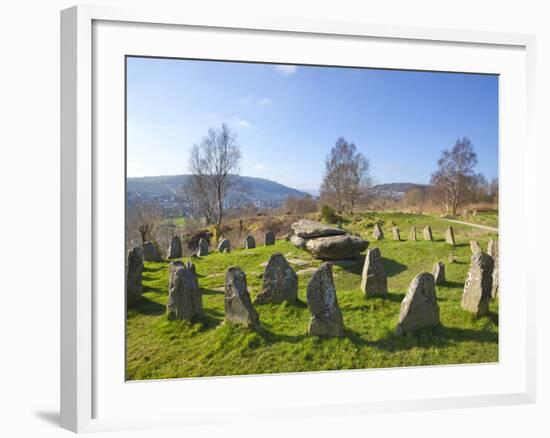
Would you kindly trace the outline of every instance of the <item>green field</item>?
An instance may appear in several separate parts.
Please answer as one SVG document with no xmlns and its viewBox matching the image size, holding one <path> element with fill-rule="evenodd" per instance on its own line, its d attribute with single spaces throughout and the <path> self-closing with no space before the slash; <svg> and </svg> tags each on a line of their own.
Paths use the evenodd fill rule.
<svg viewBox="0 0 550 438">
<path fill-rule="evenodd" d="M 494 227 L 498 227 L 498 211 L 484 211 L 482 212 L 477 212 L 475 215 L 471 214 L 467 216 L 460 216 L 458 219 L 473 223 Z"/>
<path fill-rule="evenodd" d="M 145 263 L 143 299 L 139 308 L 128 310 L 127 331 L 127 379 L 133 380 L 325 370 L 491 362 L 498 361 L 498 302 L 492 301 L 489 316 L 476 318 L 460 308 L 460 301 L 470 258 L 469 240 L 475 237 L 485 249 L 489 236 L 487 232 L 469 227 L 453 225 L 458 246 L 453 250 L 444 240 L 444 232 L 449 223 L 440 218 L 402 214 L 361 214 L 344 220 L 343 226 L 350 231 L 361 234 L 371 241 L 370 247 L 380 247 L 388 278 L 389 298 L 365 298 L 360 289 L 362 262 L 335 264 L 333 273 L 346 330 L 345 338 L 319 338 L 306 335 L 310 316 L 304 293 L 312 273 L 299 273 L 299 303 L 256 306 L 263 328 L 257 332 L 243 327 L 224 323 L 224 302 L 223 287 L 225 270 L 232 265 L 240 266 L 247 274 L 248 286 L 253 299 L 261 289 L 262 263 L 267 261 L 271 253 L 278 251 L 288 258 L 309 261 L 308 266 L 292 266 L 298 271 L 321 264 L 286 241 L 277 241 L 276 245 L 248 250 L 236 250 L 229 254 L 214 253 L 194 261 L 203 295 L 204 319 L 194 324 L 166 319 L 165 308 L 168 292 L 168 262 Z M 446 263 L 447 285 L 436 288 L 442 324 L 437 328 L 397 337 L 395 331 L 401 302 L 413 277 L 424 270 L 430 272 L 437 261 Z M 416 224 L 418 241 L 391 241 L 391 226 L 399 225 L 402 239 L 407 239 L 411 224 Z M 386 237 L 383 241 L 371 240 L 371 228 L 375 221 L 381 221 Z M 428 223 L 432 226 L 435 242 L 422 241 L 422 227 Z M 449 264 L 447 258 L 452 250 L 457 262 Z"/>
</svg>

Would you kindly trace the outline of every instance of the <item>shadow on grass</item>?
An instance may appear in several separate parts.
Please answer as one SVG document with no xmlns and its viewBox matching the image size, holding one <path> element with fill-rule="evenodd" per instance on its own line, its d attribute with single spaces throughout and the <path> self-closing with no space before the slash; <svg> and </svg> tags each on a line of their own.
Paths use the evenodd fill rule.
<svg viewBox="0 0 550 438">
<path fill-rule="evenodd" d="M 448 288 L 463 288 L 465 283 L 463 282 L 449 281 L 447 281 L 440 286 L 442 286 Z"/>
<path fill-rule="evenodd" d="M 274 332 L 264 325 L 263 325 L 255 331 L 268 343 L 271 344 L 275 344 L 280 342 L 295 343 L 299 343 L 305 340 L 309 335 L 305 333 L 298 335 L 288 335 Z"/>
<path fill-rule="evenodd" d="M 165 294 L 168 289 L 168 282 L 167 280 L 166 288 L 167 289 L 165 289 L 161 287 L 153 287 L 149 285 L 143 284 L 143 293 L 150 293 L 161 294 Z M 144 278 L 144 280 L 149 280 L 146 278 Z"/>
<path fill-rule="evenodd" d="M 144 315 L 160 315 L 164 313 L 166 309 L 164 305 L 162 305 L 143 296 L 142 295 L 139 305 L 135 308 L 131 309 L 131 311 Z"/>
<path fill-rule="evenodd" d="M 393 352 L 407 350 L 414 348 L 444 348 L 455 342 L 498 343 L 498 333 L 480 330 L 466 329 L 451 327 L 440 326 L 433 328 L 429 328 L 410 333 L 406 333 L 402 335 L 398 335 L 393 331 L 388 331 L 386 336 L 380 340 L 372 341 L 362 338 L 360 334 L 352 329 L 346 328 L 346 337 L 355 345 L 359 347 L 364 346 L 368 346 L 389 352 Z"/>
<path fill-rule="evenodd" d="M 362 273 L 365 258 L 364 254 L 359 257 L 354 259 L 334 260 L 329 262 L 334 266 L 337 266 L 344 271 L 352 274 L 359 275 Z"/>
<path fill-rule="evenodd" d="M 407 269 L 407 266 L 396 261 L 395 260 L 382 257 L 382 263 L 386 272 L 387 277 L 391 277 L 399 274 Z"/>
<path fill-rule="evenodd" d="M 471 245 L 468 243 L 456 243 L 454 247 L 457 248 L 468 247 Z"/>
<path fill-rule="evenodd" d="M 200 288 L 201 293 L 204 295 L 224 295 L 224 291 L 220 290 L 204 288 Z"/>
<path fill-rule="evenodd" d="M 198 318 L 196 322 L 201 324 L 201 331 L 205 331 L 216 327 L 222 324 L 224 315 L 220 312 L 213 310 L 209 309 L 205 310 L 204 314 Z"/>
<path fill-rule="evenodd" d="M 162 262 L 156 262 L 154 266 L 149 265 L 145 265 L 143 271 L 143 273 L 145 273 L 149 272 L 154 273 L 159 271 L 165 268 L 165 266 L 160 263 Z"/>
<path fill-rule="evenodd" d="M 485 317 L 491 320 L 492 323 L 497 326 L 499 325 L 499 314 L 495 312 L 489 312 Z"/>
</svg>

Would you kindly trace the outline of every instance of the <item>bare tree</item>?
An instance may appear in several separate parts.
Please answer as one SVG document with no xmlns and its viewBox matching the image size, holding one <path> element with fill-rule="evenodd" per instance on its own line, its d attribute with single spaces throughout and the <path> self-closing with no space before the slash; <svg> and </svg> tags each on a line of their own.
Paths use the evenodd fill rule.
<svg viewBox="0 0 550 438">
<path fill-rule="evenodd" d="M 231 132 L 227 125 L 223 124 L 220 129 L 210 129 L 199 145 L 195 144 L 192 149 L 188 165 L 192 175 L 190 179 L 189 192 L 195 207 L 205 219 L 207 225 L 213 225 L 215 230 L 215 240 L 219 239 L 221 227 L 224 215 L 225 201 L 228 189 L 233 182 L 233 176 L 239 173 L 240 149 L 236 141 L 236 135 Z"/>
<path fill-rule="evenodd" d="M 127 236 L 129 241 L 132 241 L 139 236 L 142 245 L 148 240 L 153 239 L 153 231 L 162 219 L 163 216 L 161 207 L 156 203 L 150 202 L 138 201 L 128 205 L 127 214 Z"/>
<path fill-rule="evenodd" d="M 323 199 L 334 199 L 336 208 L 340 215 L 347 205 L 351 214 L 361 198 L 366 196 L 372 183 L 369 173 L 370 169 L 370 163 L 357 149 L 355 143 L 348 143 L 344 138 L 340 137 L 336 142 L 325 162 L 325 172 L 321 189 Z"/>
<path fill-rule="evenodd" d="M 464 137 L 457 141 L 451 150 L 443 150 L 440 158 L 437 163 L 439 169 L 431 175 L 431 184 L 437 188 L 437 192 L 441 193 L 444 200 L 446 212 L 455 215 L 459 206 L 467 196 L 470 189 L 476 185 L 479 179 L 479 175 L 475 175 L 474 170 L 477 163 L 477 157 L 471 142 L 468 138 Z"/>
</svg>

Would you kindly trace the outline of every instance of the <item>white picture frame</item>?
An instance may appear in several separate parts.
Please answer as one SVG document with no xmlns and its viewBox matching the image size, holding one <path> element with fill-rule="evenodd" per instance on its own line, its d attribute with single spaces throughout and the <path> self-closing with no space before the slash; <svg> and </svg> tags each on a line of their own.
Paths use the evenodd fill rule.
<svg viewBox="0 0 550 438">
<path fill-rule="evenodd" d="M 535 227 L 535 214 L 511 210 L 520 203 L 536 199 L 535 168 L 535 144 L 533 136 L 535 38 L 530 35 L 350 23 L 307 21 L 302 19 L 254 18 L 230 19 L 153 9 L 140 11 L 80 5 L 61 12 L 61 426 L 75 432 L 199 424 L 228 420 L 231 415 L 309 417 L 313 415 L 334 415 L 529 403 L 535 401 L 535 274 L 525 261 L 514 258 L 513 251 L 519 244 L 511 230 L 522 224 Z M 395 369 L 389 370 L 310 373 L 283 375 L 174 380 L 161 382 L 124 382 L 119 356 L 123 330 L 120 323 L 124 291 L 104 296 L 104 277 L 116 278 L 123 263 L 123 240 L 107 255 L 104 242 L 116 240 L 122 231 L 120 212 L 125 200 L 120 197 L 121 145 L 120 68 L 121 54 L 178 55 L 181 45 L 169 43 L 182 32 L 182 38 L 197 36 L 191 55 L 212 59 L 238 59 L 300 63 L 303 47 L 311 48 L 309 62 L 348 65 L 350 53 L 336 53 L 336 47 L 372 45 L 378 67 L 455 71 L 474 71 L 501 74 L 504 79 L 501 89 L 501 254 L 502 321 L 516 313 L 517 319 L 513 330 L 504 324 L 500 336 L 501 354 L 499 364 Z M 194 406 L 167 409 L 175 391 L 183 390 L 194 394 Z M 159 403 L 154 414 L 140 415 L 132 402 L 163 399 L 167 395 L 166 406 Z M 207 400 L 200 395 L 220 391 L 220 405 L 210 405 L 208 413 L 200 408 Z M 235 43 L 231 54 L 215 40 L 224 32 L 231 33 Z M 262 408 L 257 398 L 245 397 L 252 391 L 269 392 L 272 405 Z M 223 411 L 224 393 L 242 393 L 230 410 Z M 114 206 L 114 229 L 105 229 L 103 213 Z M 292 388 L 298 391 L 292 403 L 285 404 L 285 392 Z M 451 377 L 458 382 L 455 388 L 436 386 Z M 327 397 L 315 397 L 314 388 L 324 384 Z M 260 53 L 255 40 L 262 40 L 262 59 L 250 53 Z M 435 383 L 428 394 L 420 387 L 430 381 Z M 427 56 L 414 58 L 409 52 L 414 48 Z M 474 380 L 477 391 L 460 381 Z M 534 249 L 532 237 L 521 246 Z M 324 43 L 322 53 L 315 52 L 315 44 Z M 454 61 L 444 53 L 456 50 Z M 396 383 L 391 391 L 387 385 L 390 378 Z M 313 391 L 308 398 L 299 396 L 304 391 Z M 113 74 L 117 81 L 103 85 Z M 138 36 L 147 31 L 147 43 Z M 117 340 L 107 342 L 106 332 Z M 507 287 L 519 291 L 508 295 Z M 350 386 L 357 391 L 339 391 Z M 513 173 L 515 185 L 508 183 Z M 385 50 L 374 47 L 384 43 Z"/>
</svg>

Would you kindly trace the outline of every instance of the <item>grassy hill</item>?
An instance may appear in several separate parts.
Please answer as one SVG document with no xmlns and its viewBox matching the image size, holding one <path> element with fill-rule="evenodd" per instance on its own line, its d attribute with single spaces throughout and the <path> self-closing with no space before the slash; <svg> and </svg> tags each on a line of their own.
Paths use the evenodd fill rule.
<svg viewBox="0 0 550 438">
<path fill-rule="evenodd" d="M 279 251 L 289 259 L 298 259 L 309 264 L 302 266 L 293 265 L 296 271 L 318 267 L 320 262 L 285 241 L 277 241 L 276 245 L 248 250 L 235 250 L 229 254 L 212 253 L 195 261 L 203 296 L 204 318 L 196 324 L 168 320 L 165 315 L 168 286 L 168 262 L 145 263 L 143 300 L 139 307 L 128 311 L 127 332 L 127 376 L 130 380 L 268 373 L 448 364 L 498 362 L 498 302 L 492 301 L 489 315 L 477 319 L 459 307 L 470 258 L 469 239 L 476 238 L 484 248 L 490 236 L 486 231 L 453 224 L 458 245 L 454 250 L 444 240 L 444 232 L 449 223 L 443 219 L 426 216 L 388 213 L 355 215 L 343 224 L 350 231 L 360 233 L 371 241 L 370 247 L 380 247 L 388 277 L 389 297 L 366 299 L 360 290 L 362 262 L 335 264 L 333 272 L 346 330 L 345 338 L 324 339 L 306 335 L 310 314 L 306 304 L 305 289 L 312 272 L 299 272 L 299 300 L 298 304 L 266 305 L 256 306 L 263 328 L 257 332 L 242 327 L 224 323 L 223 275 L 229 266 L 238 265 L 246 272 L 249 290 L 253 299 L 262 287 L 262 263 L 267 261 L 271 253 Z M 401 302 L 413 277 L 423 271 L 431 272 L 433 265 L 440 260 L 446 264 L 447 285 L 436 287 L 441 318 L 441 327 L 399 337 L 394 334 Z M 391 241 L 391 226 L 400 225 L 403 240 L 407 238 L 409 227 L 415 223 L 420 240 L 422 227 L 428 223 L 432 226 L 435 242 Z M 371 240 L 371 229 L 376 220 L 382 223 L 387 239 L 380 241 Z M 458 261 L 449 265 L 448 256 L 452 250 Z"/>
</svg>

